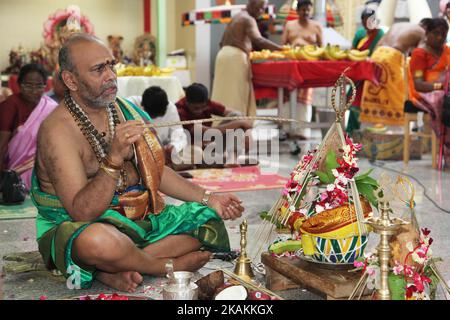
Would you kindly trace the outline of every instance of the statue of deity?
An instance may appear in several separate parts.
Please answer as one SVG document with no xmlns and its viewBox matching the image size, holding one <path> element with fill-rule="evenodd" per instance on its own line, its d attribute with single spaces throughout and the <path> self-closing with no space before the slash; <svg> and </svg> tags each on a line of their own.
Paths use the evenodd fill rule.
<svg viewBox="0 0 450 320">
<path fill-rule="evenodd" d="M 143 66 L 152 65 L 156 63 L 156 40 L 153 36 L 147 33 L 135 39 L 134 54 L 134 61 L 136 65 Z"/>
</svg>

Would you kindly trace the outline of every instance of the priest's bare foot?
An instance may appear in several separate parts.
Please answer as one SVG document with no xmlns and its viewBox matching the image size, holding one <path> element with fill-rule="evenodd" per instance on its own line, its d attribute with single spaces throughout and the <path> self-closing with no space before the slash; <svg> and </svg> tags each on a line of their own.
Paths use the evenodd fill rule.
<svg viewBox="0 0 450 320">
<path fill-rule="evenodd" d="M 112 274 L 111 273 L 99 272 L 97 276 L 97 279 L 106 285 L 120 291 L 132 293 L 135 292 L 136 288 L 143 282 L 143 277 L 139 273 L 132 271 L 127 272 L 123 272 Z"/>
<path fill-rule="evenodd" d="M 182 256 L 174 260 L 174 268 L 178 271 L 190 271 L 194 272 L 198 270 L 211 260 L 211 256 L 212 258 L 212 253 L 207 251 L 195 251 L 197 252 L 192 252 Z"/>
</svg>

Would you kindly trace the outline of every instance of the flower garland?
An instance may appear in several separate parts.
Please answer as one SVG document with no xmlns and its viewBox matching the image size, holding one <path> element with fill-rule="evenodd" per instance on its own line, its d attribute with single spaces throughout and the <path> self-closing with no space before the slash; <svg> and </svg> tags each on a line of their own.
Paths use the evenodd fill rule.
<svg viewBox="0 0 450 320">
<path fill-rule="evenodd" d="M 431 276 L 428 269 L 432 255 L 432 251 L 430 247 L 434 240 L 430 236 L 430 230 L 426 228 L 421 229 L 419 243 L 415 248 L 411 242 L 405 244 L 409 252 L 402 264 L 395 260 L 395 265 L 392 270 L 392 274 L 401 277 L 404 293 L 404 299 L 409 300 L 430 300 L 431 287 L 437 285 L 437 278 Z M 374 254 L 365 255 L 363 262 L 360 259 L 354 262 L 355 267 L 368 275 L 367 286 L 370 289 L 379 289 L 380 269 L 378 257 Z M 401 289 L 390 285 L 391 291 Z M 413 264 L 406 263 L 410 257 Z M 393 292 L 393 297 L 399 295 Z"/>
<path fill-rule="evenodd" d="M 410 241 L 405 245 L 409 252 L 403 264 L 400 264 L 397 260 L 393 271 L 395 275 L 403 275 L 407 283 L 406 288 L 406 293 L 405 298 L 408 300 L 429 300 L 429 286 L 432 281 L 429 277 L 425 275 L 425 269 L 430 261 L 432 255 L 432 251 L 430 247 L 434 240 L 429 236 L 430 230 L 426 228 L 421 230 L 419 241 L 419 244 L 414 248 L 412 243 Z M 406 263 L 409 257 L 416 265 L 411 266 Z"/>
<path fill-rule="evenodd" d="M 309 151 L 304 155 L 291 174 L 289 179 L 283 189 L 282 194 L 287 197 L 290 204 L 293 201 L 292 196 L 296 194 L 301 191 L 302 187 L 300 183 L 303 178 L 306 169 L 313 159 L 316 152 L 317 152 L 317 148 Z M 317 170 L 317 163 L 313 169 L 313 170 Z"/>
<path fill-rule="evenodd" d="M 319 198 L 315 205 L 315 210 L 317 214 L 325 210 L 333 209 L 343 205 L 349 201 L 348 191 L 347 187 L 350 179 L 353 179 L 356 174 L 359 170 L 357 163 L 358 158 L 356 157 L 356 153 L 362 149 L 362 145 L 353 143 L 352 139 L 347 136 L 345 137 L 346 143 L 342 149 L 338 150 L 343 153 L 342 158 L 336 160 L 338 165 L 336 168 L 331 170 L 334 178 L 333 183 L 328 184 L 326 190 L 319 195 Z"/>
<path fill-rule="evenodd" d="M 77 11 L 80 9 L 70 5 L 67 9 L 60 9 L 48 17 L 48 20 L 44 22 L 44 28 L 43 35 L 46 45 L 52 45 L 52 44 L 56 37 L 55 36 L 63 25 L 70 17 L 74 17 L 78 19 L 81 27 L 83 28 L 85 33 L 90 34 L 94 34 L 94 28 L 92 24 L 86 16 L 82 15 Z"/>
</svg>

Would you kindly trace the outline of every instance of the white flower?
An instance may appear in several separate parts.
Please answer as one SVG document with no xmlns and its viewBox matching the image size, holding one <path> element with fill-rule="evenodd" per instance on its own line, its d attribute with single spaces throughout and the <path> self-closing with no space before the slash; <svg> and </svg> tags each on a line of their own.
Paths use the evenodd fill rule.
<svg viewBox="0 0 450 320">
<path fill-rule="evenodd" d="M 414 252 L 411 256 L 413 261 L 414 261 L 420 264 L 424 264 L 425 260 L 424 258 L 420 258 L 417 253 L 418 252 Z"/>
<path fill-rule="evenodd" d="M 339 175 L 336 180 L 337 180 L 338 183 L 342 183 L 343 185 L 347 185 L 348 183 L 348 179 L 343 175 Z"/>
<path fill-rule="evenodd" d="M 328 192 L 332 192 L 335 188 L 335 185 L 333 184 L 328 184 L 327 186 L 327 190 Z"/>
<path fill-rule="evenodd" d="M 351 147 L 349 145 L 345 145 L 343 148 L 343 150 L 345 154 L 349 154 L 351 150 Z"/>
<path fill-rule="evenodd" d="M 368 266 L 366 269 L 367 275 L 368 273 L 367 284 L 367 288 L 372 290 L 373 289 L 378 289 L 380 286 L 380 268 L 377 266 Z"/>
<path fill-rule="evenodd" d="M 338 171 L 336 169 L 332 169 L 332 173 L 334 177 L 338 177 L 339 175 Z"/>
<path fill-rule="evenodd" d="M 315 207 L 316 213 L 320 213 L 324 211 L 324 207 L 320 206 L 321 205 L 316 205 Z"/>
</svg>

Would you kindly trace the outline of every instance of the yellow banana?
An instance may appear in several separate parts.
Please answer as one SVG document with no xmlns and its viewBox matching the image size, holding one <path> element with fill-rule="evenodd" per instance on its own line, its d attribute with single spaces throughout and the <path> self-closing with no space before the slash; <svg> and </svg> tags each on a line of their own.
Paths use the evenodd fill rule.
<svg viewBox="0 0 450 320">
<path fill-rule="evenodd" d="M 314 51 L 318 48 L 317 47 L 316 45 L 304 45 L 303 48 L 304 50 L 309 52 Z"/>
<path fill-rule="evenodd" d="M 357 56 L 362 57 L 364 57 L 362 56 L 366 57 L 368 56 L 370 51 L 368 49 L 363 51 L 358 50 L 354 49 L 350 50 L 350 53 L 354 56 L 359 57 Z"/>
<path fill-rule="evenodd" d="M 307 60 L 314 61 L 320 60 L 321 57 L 324 51 L 324 48 L 319 48 L 313 45 L 308 45 L 303 48 L 303 52 L 307 59 Z"/>
<path fill-rule="evenodd" d="M 348 55 L 349 59 L 353 61 L 362 61 L 366 60 L 369 54 L 369 50 L 361 51 L 353 49 L 348 53 Z"/>
<path fill-rule="evenodd" d="M 305 55 L 303 47 L 299 47 L 295 49 L 295 55 L 298 61 L 299 60 L 308 60 L 307 56 Z"/>
<path fill-rule="evenodd" d="M 331 54 L 331 48 L 330 44 L 326 44 L 328 45 L 324 48 L 323 57 L 326 61 L 327 60 L 333 61 L 336 60 Z"/>
<path fill-rule="evenodd" d="M 332 46 L 330 50 L 330 55 L 337 60 L 341 60 L 346 59 L 348 55 L 346 51 L 340 49 L 339 45 L 334 45 L 336 46 Z"/>
</svg>

